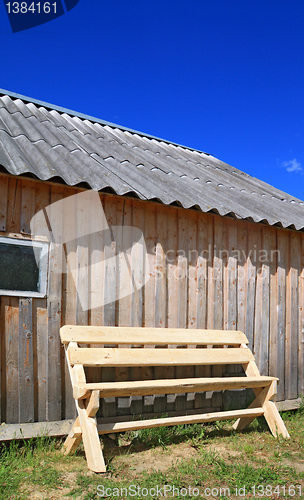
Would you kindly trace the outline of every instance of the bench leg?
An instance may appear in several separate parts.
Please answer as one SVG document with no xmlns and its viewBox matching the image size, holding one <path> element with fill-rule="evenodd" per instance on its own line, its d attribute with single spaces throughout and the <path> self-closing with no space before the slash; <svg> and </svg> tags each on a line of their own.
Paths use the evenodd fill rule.
<svg viewBox="0 0 304 500">
<path fill-rule="evenodd" d="M 286 438 L 290 437 L 288 432 L 282 419 L 278 411 L 274 402 L 270 401 L 276 394 L 276 382 L 272 382 L 270 385 L 261 390 L 255 390 L 256 398 L 251 404 L 248 408 L 263 407 L 264 411 L 264 416 L 272 434 L 277 438 L 277 435 L 281 435 Z M 239 418 L 232 427 L 236 430 L 242 430 L 254 420 L 254 418 Z"/>
<path fill-rule="evenodd" d="M 64 444 L 64 450 L 65 454 L 71 453 L 76 450 L 82 438 L 84 444 L 84 448 L 89 469 L 95 472 L 106 472 L 106 469 L 97 427 L 96 414 L 99 408 L 99 390 L 92 392 L 87 400 L 75 400 L 78 413 L 78 416 L 73 426 L 71 431 Z M 80 433 L 76 430 L 80 428 Z"/>
<path fill-rule="evenodd" d="M 75 432 L 75 429 L 79 429 L 80 424 L 79 419 L 79 417 L 77 417 L 68 436 L 67 437 L 63 445 L 63 451 L 65 455 L 68 455 L 74 453 L 78 447 L 81 441 L 82 437 L 82 436 L 81 432 Z"/>
</svg>

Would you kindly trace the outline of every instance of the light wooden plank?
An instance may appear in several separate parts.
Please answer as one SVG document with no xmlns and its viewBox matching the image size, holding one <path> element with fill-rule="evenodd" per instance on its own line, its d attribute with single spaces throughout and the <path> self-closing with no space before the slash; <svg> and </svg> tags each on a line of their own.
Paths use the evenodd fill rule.
<svg viewBox="0 0 304 500">
<path fill-rule="evenodd" d="M 114 236 L 114 229 L 117 223 L 116 199 L 112 197 L 105 197 L 103 207 L 107 223 L 109 230 L 105 231 L 104 238 L 104 260 L 105 264 L 104 269 L 104 296 L 103 319 L 105 325 L 115 325 L 117 320 L 116 311 L 117 289 L 118 266 L 117 243 Z M 103 400 L 101 409 L 103 416 L 108 417 L 115 415 L 117 411 L 115 399 L 111 400 Z M 115 369 L 109 368 L 102 370 L 102 380 L 105 381 L 113 380 L 115 377 Z"/>
<path fill-rule="evenodd" d="M 292 320 L 293 322 L 292 314 L 293 310 L 292 301 L 292 291 L 293 271 L 291 265 L 291 254 L 293 253 L 293 249 L 291 247 L 291 232 L 289 232 L 288 237 L 288 253 L 286 265 L 286 319 L 285 342 L 285 399 L 292 399 L 288 396 L 292 390 L 290 378 L 293 372 L 292 361 Z"/>
<path fill-rule="evenodd" d="M 62 288 L 62 322 L 69 324 L 76 324 L 77 296 L 76 285 L 77 287 L 77 276 L 75 271 L 77 268 L 77 240 L 75 239 L 77 224 L 77 198 L 73 195 L 69 200 L 66 210 L 69 210 L 62 219 L 62 226 L 65 242 L 63 246 L 63 261 Z M 61 362 L 64 369 L 62 375 L 64 379 L 63 399 L 62 404 L 65 418 L 71 418 L 76 417 L 76 410 L 67 364 L 64 359 L 64 352 L 62 352 L 62 357 Z M 63 193 L 64 198 L 71 193 L 64 188 Z"/>
<path fill-rule="evenodd" d="M 287 399 L 294 399 L 298 397 L 298 383 L 296 374 L 298 374 L 298 355 L 299 319 L 299 305 L 298 301 L 299 297 L 299 276 L 301 273 L 300 264 L 301 266 L 301 250 L 300 241 L 301 235 L 292 230 L 290 238 L 290 271 L 289 275 L 290 283 L 290 336 L 287 336 L 286 351 L 286 357 L 290 359 L 290 361 L 286 366 L 286 379 Z"/>
<path fill-rule="evenodd" d="M 299 372 L 298 381 L 298 394 L 304 394 L 304 233 L 301 236 L 300 250 L 301 258 L 301 271 L 299 275 L 299 332 L 298 341 L 299 357 L 298 374 Z"/>
<path fill-rule="evenodd" d="M 279 380 L 272 377 L 226 377 L 220 378 L 216 377 L 212 377 L 208 379 L 204 378 L 168 379 L 157 380 L 117 382 L 107 383 L 75 384 L 75 388 L 89 391 L 100 390 L 100 397 L 126 396 L 141 395 L 160 394 L 189 393 L 199 391 L 221 390 L 265 387 L 270 384 L 273 380 Z"/>
<path fill-rule="evenodd" d="M 224 325 L 226 330 L 236 330 L 237 326 L 237 271 L 238 267 L 237 250 L 237 224 L 233 221 L 226 221 L 227 229 L 227 242 L 228 256 L 225 279 L 224 313 Z"/>
<path fill-rule="evenodd" d="M 116 251 L 116 242 L 114 238 L 114 233 L 112 228 L 116 226 L 117 222 L 116 213 L 116 201 L 111 197 L 106 197 L 105 200 L 104 210 L 109 230 L 105 232 L 104 242 L 105 248 L 104 252 L 105 264 L 104 302 L 104 325 L 115 325 L 116 316 L 115 312 L 115 302 L 117 298 L 116 294 L 117 290 L 116 286 L 117 274 L 117 263 L 118 259 Z"/>
<path fill-rule="evenodd" d="M 31 220 L 35 213 L 35 194 L 36 196 L 35 184 L 29 182 L 22 178 L 22 186 L 21 215 L 20 232 L 24 234 L 31 234 L 31 229 L 30 224 Z"/>
<path fill-rule="evenodd" d="M 207 287 L 208 279 L 208 260 L 209 256 L 208 245 L 209 245 L 206 228 L 210 220 L 210 215 L 198 213 L 198 241 L 197 282 L 198 293 L 197 300 L 197 328 L 207 328 L 207 315 L 208 291 Z"/>
<path fill-rule="evenodd" d="M 142 203 L 135 201 L 133 202 L 132 225 L 134 227 L 133 236 L 131 257 L 132 279 L 135 284 L 134 291 L 131 297 L 132 299 L 132 326 L 142 326 L 143 322 L 143 297 L 144 287 L 137 289 L 136 284 L 140 285 L 143 281 L 145 276 L 145 260 L 144 249 L 142 245 L 136 244 L 136 237 L 139 230 L 144 234 L 144 212 Z"/>
<path fill-rule="evenodd" d="M 132 226 L 132 202 L 129 200 L 117 199 L 117 225 L 120 227 L 116 237 L 118 260 L 117 289 L 117 296 L 120 297 L 118 302 L 117 319 L 119 326 L 130 326 L 132 323 L 132 297 L 133 289 L 131 275 L 131 259 L 132 235 L 131 230 L 126 231 L 125 228 Z M 117 367 L 115 370 L 115 380 L 123 381 L 130 379 L 130 371 L 129 367 Z M 121 413 L 121 408 L 124 408 L 124 402 L 119 399 L 116 400 L 117 408 L 117 414 Z M 117 347 L 122 347 L 119 343 Z"/>
<path fill-rule="evenodd" d="M 61 417 L 61 404 L 62 400 L 61 383 L 61 352 L 60 337 L 58 334 L 61 324 L 61 309 L 62 287 L 62 255 L 61 248 L 57 245 L 52 244 L 50 248 L 49 258 L 48 289 L 48 307 L 47 364 L 47 420 L 59 420 Z M 51 222 L 51 226 L 55 229 L 57 234 L 61 234 L 62 230 L 62 217 L 52 210 L 52 206 L 50 206 L 49 218 Z M 62 187 L 52 186 L 51 195 L 51 204 L 62 199 Z"/>
<path fill-rule="evenodd" d="M 105 278 L 104 247 L 104 230 L 106 229 L 103 225 L 105 221 L 100 219 L 101 230 L 98 232 L 92 232 L 89 237 L 89 261 L 90 265 L 89 272 L 89 296 L 90 324 L 95 325 L 102 325 L 104 321 L 103 294 Z M 103 198 L 101 197 L 100 202 L 102 203 Z M 94 217 L 92 213 L 90 217 Z M 90 209 L 93 210 L 93 205 Z"/>
<path fill-rule="evenodd" d="M 247 268 L 247 281 L 246 314 L 246 334 L 248 338 L 249 342 L 250 349 L 253 349 L 254 338 L 255 324 L 255 315 L 256 293 L 257 260 L 255 255 L 257 250 L 260 244 L 260 228 L 255 224 L 248 224 L 248 245 Z"/>
<path fill-rule="evenodd" d="M 256 286 L 255 307 L 254 328 L 253 351 L 258 367 L 260 367 L 260 360 L 263 346 L 262 342 L 263 320 L 263 264 L 260 260 L 260 253 L 262 249 L 262 228 L 260 225 L 258 228 L 257 240 L 255 249 L 256 253 L 255 259 L 257 268 L 256 273 Z"/>
<path fill-rule="evenodd" d="M 7 214 L 7 218 L 6 231 L 16 233 L 20 233 L 21 211 L 21 180 L 10 176 L 8 184 L 8 197 Z"/>
<path fill-rule="evenodd" d="M 233 419 L 245 416 L 254 418 L 264 414 L 263 408 L 255 408 L 253 409 L 237 410 L 222 412 L 207 413 L 200 415 L 193 415 L 176 417 L 172 417 L 148 420 L 144 420 L 104 424 L 98 425 L 98 432 L 102 434 L 114 432 L 121 432 L 129 430 L 134 430 L 148 428 L 177 425 L 182 424 L 190 424 L 224 420 Z"/>
<path fill-rule="evenodd" d="M 260 256 L 261 266 L 261 272 L 260 276 L 261 282 L 260 293 L 262 294 L 261 301 L 261 308 L 260 341 L 259 345 L 255 344 L 255 349 L 259 349 L 259 362 L 258 364 L 260 372 L 266 375 L 269 373 L 269 346 L 270 324 L 270 257 L 272 249 L 275 245 L 272 238 L 273 232 L 272 228 L 264 227 L 262 230 L 262 247 Z"/>
<path fill-rule="evenodd" d="M 145 258 L 143 245 L 137 244 L 137 236 L 139 229 L 144 235 L 144 214 L 143 203 L 136 200 L 133 201 L 132 221 L 132 225 L 134 229 L 132 231 L 133 236 L 131 258 L 132 280 L 134 284 L 134 291 L 131 296 L 132 302 L 131 310 L 132 312 L 131 324 L 134 326 L 142 326 L 143 322 L 143 311 L 144 291 L 144 287 L 138 289 L 137 287 L 141 285 L 145 277 Z M 132 397 L 130 405 L 131 414 L 143 414 L 143 397 Z M 130 380 L 137 380 L 143 376 L 143 371 L 142 366 L 138 367 L 130 368 Z"/>
<path fill-rule="evenodd" d="M 19 342 L 18 338 L 19 328 L 19 305 L 18 298 L 14 297 L 1 297 L 2 307 L 4 307 L 5 321 L 5 328 L 4 351 L 2 357 L 2 361 L 5 361 L 3 396 L 5 393 L 5 411 L 2 417 L 6 423 L 17 423 L 19 419 L 19 392 L 17 388 L 19 384 L 18 355 L 18 348 Z"/>
<path fill-rule="evenodd" d="M 64 436 L 68 434 L 75 420 L 70 419 L 68 420 L 64 420 L 48 422 L 45 421 L 41 422 L 28 423 L 22 424 L 5 424 L 3 423 L 0 427 L 0 441 L 10 441 L 14 439 L 18 440 L 22 439 L 29 439 L 34 437 L 38 437 L 46 436 L 51 437 L 60 436 Z"/>
<path fill-rule="evenodd" d="M 6 176 L 0 175 L 0 231 L 6 231 L 7 212 L 8 194 L 8 177 Z"/>
<path fill-rule="evenodd" d="M 152 366 L 175 365 L 184 366 L 196 364 L 206 364 L 210 365 L 221 364 L 246 363 L 254 359 L 250 350 L 241 348 L 229 349 L 151 349 L 142 349 L 138 348 L 130 349 L 104 348 L 74 348 L 70 346 L 68 349 L 68 355 L 71 365 L 79 364 L 85 366 L 106 366 L 110 367 L 121 366 L 139 366 L 144 364 Z"/>
<path fill-rule="evenodd" d="M 145 286 L 144 320 L 144 325 L 147 327 L 151 327 L 155 326 L 155 305 L 156 283 L 156 246 L 157 242 L 156 225 L 156 204 L 150 202 L 145 211 L 145 235 L 144 233 L 148 259 L 150 277 Z"/>
<path fill-rule="evenodd" d="M 277 350 L 277 356 L 280 361 L 277 365 L 275 375 L 279 377 L 280 381 L 277 398 L 280 402 L 285 399 L 285 342 L 286 320 L 286 281 L 288 265 L 289 245 L 289 234 L 287 231 L 279 229 L 277 234 L 278 244 L 278 289 L 278 327 Z"/>
<path fill-rule="evenodd" d="M 158 328 L 110 327 L 65 325 L 60 330 L 61 341 L 66 344 L 72 341 L 82 344 L 92 343 L 97 344 L 107 344 L 160 345 L 176 344 L 177 345 L 234 345 L 248 343 L 246 336 L 241 331 L 233 331 L 193 329 L 171 328 Z"/>
<path fill-rule="evenodd" d="M 37 355 L 37 373 L 38 395 L 38 421 L 42 422 L 46 421 L 47 392 L 47 362 L 46 358 L 47 354 L 47 347 L 48 315 L 46 307 L 37 307 L 36 312 Z M 71 387 L 70 376 L 69 378 L 69 387 Z M 74 400 L 73 401 L 73 407 L 75 407 Z"/>
<path fill-rule="evenodd" d="M 248 242 L 248 224 L 246 223 L 242 222 L 238 224 L 237 241 L 237 248 L 239 256 L 237 266 L 238 266 L 237 271 L 237 329 L 242 331 L 246 331 L 246 307 L 247 285 L 247 258 L 248 250 L 247 246 Z"/>
<path fill-rule="evenodd" d="M 277 238 L 277 230 L 273 229 L 271 233 L 272 236 L 271 241 L 271 252 L 269 257 L 270 279 L 270 313 L 269 336 L 269 374 L 272 375 L 276 374 L 277 370 L 277 365 L 280 361 L 278 358 L 278 347 L 277 343 L 278 339 L 278 294 L 279 296 L 278 287 L 278 261 Z"/>
<path fill-rule="evenodd" d="M 166 255 L 167 245 L 166 247 L 167 239 L 167 220 L 166 207 L 160 205 L 156 212 L 156 230 L 157 238 L 155 260 L 156 258 L 156 285 L 155 308 L 155 325 L 159 327 L 165 327 L 167 318 L 166 303 L 167 299 L 166 290 Z"/>
<path fill-rule="evenodd" d="M 19 299 L 19 380 L 19 422 L 26 423 L 34 422 L 34 365 L 33 360 L 34 356 L 33 351 L 33 318 L 32 299 L 29 298 Z"/>
</svg>

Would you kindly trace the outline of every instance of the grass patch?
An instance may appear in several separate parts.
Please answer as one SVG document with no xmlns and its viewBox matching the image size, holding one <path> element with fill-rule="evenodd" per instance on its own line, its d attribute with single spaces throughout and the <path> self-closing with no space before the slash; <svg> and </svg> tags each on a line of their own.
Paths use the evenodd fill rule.
<svg viewBox="0 0 304 500">
<path fill-rule="evenodd" d="M 239 488 L 245 489 L 246 498 L 300 499 L 304 497 L 304 409 L 284 414 L 284 419 L 291 435 L 291 440 L 274 439 L 261 421 L 256 419 L 246 432 L 236 433 L 231 430 L 231 422 L 212 423 L 202 426 L 198 424 L 148 429 L 122 434 L 117 444 L 108 437 L 104 437 L 107 474 L 99 475 L 88 471 L 83 450 L 70 457 L 65 457 L 60 453 L 61 440 L 43 438 L 0 445 L 0 500 L 21 500 L 30 498 L 46 500 L 63 499 L 96 500 L 109 489 L 104 498 L 139 499 L 151 499 L 161 498 L 159 491 L 163 493 L 166 486 L 167 498 L 188 499 L 201 498 L 220 498 L 224 500 L 240 500 Z M 258 495 L 253 495 L 256 486 L 261 487 Z M 211 496 L 212 487 L 219 494 Z"/>
</svg>

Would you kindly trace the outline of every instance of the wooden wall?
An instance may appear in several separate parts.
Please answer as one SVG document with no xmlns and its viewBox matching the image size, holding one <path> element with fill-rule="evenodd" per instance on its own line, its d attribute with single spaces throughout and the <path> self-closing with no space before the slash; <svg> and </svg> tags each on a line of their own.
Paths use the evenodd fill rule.
<svg viewBox="0 0 304 500">
<path fill-rule="evenodd" d="M 145 287 L 120 300 L 116 300 L 120 286 L 130 286 L 129 279 L 121 272 L 120 257 L 102 261 L 97 271 L 91 272 L 89 264 L 96 259 L 93 254 L 96 250 L 107 259 L 131 243 L 117 237 L 115 241 L 105 242 L 100 235 L 92 235 L 88 246 L 70 247 L 68 253 L 69 264 L 82 269 L 77 276 L 77 285 L 88 291 L 88 303 L 98 295 L 107 299 L 108 304 L 84 311 L 76 295 L 76 285 L 70 272 L 62 275 L 53 271 L 61 265 L 62 254 L 53 248 L 49 259 L 48 294 L 46 299 L 32 299 L 4 296 L 0 297 L 1 370 L 1 422 L 12 423 L 66 419 L 73 417 L 75 413 L 67 371 L 59 337 L 59 329 L 62 324 L 131 325 L 200 328 L 238 329 L 245 331 L 262 373 L 280 377 L 278 400 L 291 400 L 304 393 L 304 346 L 303 342 L 304 318 L 304 233 L 281 229 L 163 205 L 104 194 L 100 196 L 109 226 L 135 226 L 143 231 L 148 253 L 150 278 Z M 80 191 L 69 187 L 8 176 L 0 174 L 0 236 L 15 234 L 18 238 L 27 238 L 30 233 L 30 220 L 35 213 L 53 202 Z M 147 413 L 164 411 L 164 403 L 168 412 L 189 409 L 219 407 L 223 404 L 221 392 L 205 396 L 198 395 L 133 398 L 108 399 L 103 406 L 103 414 Z M 139 275 L 144 272 L 144 255 L 133 254 L 132 259 L 132 273 Z M 172 370 L 164 375 L 161 368 L 146 369 L 145 377 L 174 376 Z M 128 379 L 137 375 L 124 369 L 104 375 Z M 208 368 L 188 368 L 187 376 L 209 373 Z M 83 223 L 83 211 L 79 210 L 75 215 L 77 224 Z M 69 227 L 70 219 L 62 214 L 62 228 Z M 36 227 L 35 237 L 39 237 L 40 228 Z"/>
</svg>

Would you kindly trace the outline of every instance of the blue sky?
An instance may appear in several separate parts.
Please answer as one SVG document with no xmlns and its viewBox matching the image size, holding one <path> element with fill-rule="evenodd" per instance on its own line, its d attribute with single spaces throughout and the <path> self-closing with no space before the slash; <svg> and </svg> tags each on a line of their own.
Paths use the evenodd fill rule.
<svg viewBox="0 0 304 500">
<path fill-rule="evenodd" d="M 91 115 L 207 152 L 234 166 L 299 198 L 304 200 L 304 0 L 245 0 L 152 0 L 80 0 L 77 6 L 61 17 L 43 25 L 22 32 L 12 33 L 3 0 L 0 0 L 0 38 L 1 50 L 0 87 L 15 92 Z"/>
</svg>

